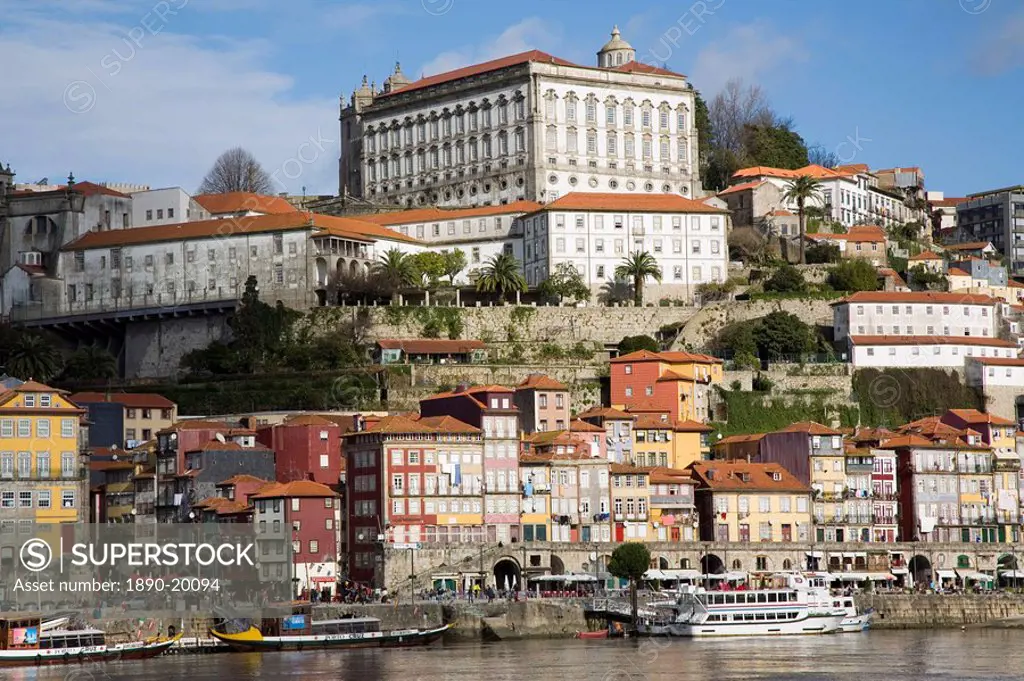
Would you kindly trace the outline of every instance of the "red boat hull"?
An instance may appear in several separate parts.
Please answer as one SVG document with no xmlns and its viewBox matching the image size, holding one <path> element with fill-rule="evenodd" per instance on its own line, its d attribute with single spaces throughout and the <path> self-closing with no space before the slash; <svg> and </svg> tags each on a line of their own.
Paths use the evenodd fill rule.
<svg viewBox="0 0 1024 681">
<path fill-rule="evenodd" d="M 576 638 L 581 639 L 606 639 L 610 636 L 608 630 L 598 630 L 600 631 L 577 632 Z"/>
</svg>

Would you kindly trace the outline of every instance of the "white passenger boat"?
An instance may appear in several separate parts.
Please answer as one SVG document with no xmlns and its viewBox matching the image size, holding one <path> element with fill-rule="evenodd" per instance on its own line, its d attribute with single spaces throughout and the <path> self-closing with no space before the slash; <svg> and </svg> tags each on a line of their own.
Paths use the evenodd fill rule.
<svg viewBox="0 0 1024 681">
<path fill-rule="evenodd" d="M 676 617 L 670 628 L 671 635 L 688 637 L 761 636 L 827 634 L 839 631 L 845 615 L 843 611 L 821 603 L 821 592 L 808 587 L 808 579 L 796 575 L 783 577 L 788 584 L 780 588 L 741 591 L 709 591 L 699 588 L 693 588 L 682 594 L 676 607 Z"/>
<path fill-rule="evenodd" d="M 848 633 L 862 632 L 869 629 L 873 616 L 873 611 L 870 609 L 862 613 L 858 611 L 854 599 L 848 596 L 833 598 L 833 608 L 842 610 L 845 615 L 841 624 L 841 632 Z"/>
</svg>

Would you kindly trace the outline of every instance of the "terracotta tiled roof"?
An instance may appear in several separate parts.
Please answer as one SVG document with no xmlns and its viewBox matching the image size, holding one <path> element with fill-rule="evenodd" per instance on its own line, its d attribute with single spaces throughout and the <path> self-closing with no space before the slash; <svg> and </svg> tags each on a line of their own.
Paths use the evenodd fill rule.
<svg viewBox="0 0 1024 681">
<path fill-rule="evenodd" d="M 89 469 L 95 471 L 129 470 L 133 469 L 135 464 L 131 461 L 89 461 Z"/>
<path fill-rule="evenodd" d="M 943 257 L 930 250 L 927 250 L 917 255 L 909 257 L 909 261 L 917 261 L 936 260 L 941 261 Z"/>
<path fill-rule="evenodd" d="M 278 498 L 309 497 L 316 498 L 334 497 L 338 495 L 327 486 L 313 481 L 303 480 L 286 483 L 278 483 L 261 490 L 251 498 L 257 499 Z"/>
<path fill-rule="evenodd" d="M 843 164 L 841 165 L 837 165 L 834 169 L 838 172 L 845 173 L 866 174 L 871 173 L 868 164 Z"/>
<path fill-rule="evenodd" d="M 306 426 L 329 427 L 337 427 L 339 424 L 322 416 L 311 414 L 304 414 L 289 417 L 280 425 L 285 426 Z"/>
<path fill-rule="evenodd" d="M 763 166 L 758 166 L 740 169 L 733 174 L 732 178 L 755 177 L 772 177 L 788 179 L 793 179 L 803 176 L 809 176 L 819 179 L 825 179 L 846 177 L 854 173 L 830 169 L 819 165 L 812 164 L 798 169 L 785 169 Z"/>
<path fill-rule="evenodd" d="M 420 79 L 389 93 L 378 94 L 377 98 L 385 98 L 457 80 L 531 62 L 542 62 L 565 66 L 576 66 L 570 62 L 558 58 L 539 50 L 528 51 L 430 76 Z"/>
<path fill-rule="evenodd" d="M 757 434 L 745 434 L 726 437 L 714 443 L 715 446 L 722 445 L 736 444 L 752 442 L 757 442 L 765 437 L 765 433 L 759 433 Z"/>
<path fill-rule="evenodd" d="M 983 241 L 977 241 L 975 242 L 968 242 L 944 245 L 945 250 L 959 251 L 976 250 L 983 250 L 988 247 L 992 247 L 991 242 Z"/>
<path fill-rule="evenodd" d="M 972 361 L 985 366 L 999 366 L 1012 367 L 1019 366 L 1024 367 L 1024 358 L 998 358 L 976 357 L 969 357 L 968 362 Z"/>
<path fill-rule="evenodd" d="M 703 213 L 728 214 L 727 210 L 714 207 L 697 200 L 689 199 L 676 194 L 636 194 L 571 192 L 541 207 L 540 211 L 576 210 L 581 211 L 617 211 L 628 212 Z"/>
<path fill-rule="evenodd" d="M 907 284 L 899 274 L 894 269 L 885 267 L 880 267 L 877 271 L 880 276 L 894 280 L 893 281 L 894 285 L 906 288 Z"/>
<path fill-rule="evenodd" d="M 219 215 L 249 211 L 264 214 L 285 214 L 297 212 L 296 208 L 286 200 L 277 196 L 263 195 L 250 192 L 230 192 L 218 194 L 202 194 L 194 197 L 197 203 L 212 215 Z"/>
<path fill-rule="evenodd" d="M 463 422 L 453 416 L 445 415 L 444 416 L 424 417 L 421 416 L 417 418 L 418 422 L 429 426 L 433 428 L 438 432 L 449 433 L 478 433 L 482 431 L 479 428 Z"/>
<path fill-rule="evenodd" d="M 577 415 L 579 419 L 598 417 L 607 419 L 630 420 L 633 416 L 623 411 L 607 407 L 599 407 L 595 406 Z"/>
<path fill-rule="evenodd" d="M 666 69 L 635 61 L 631 61 L 624 64 L 619 65 L 606 69 L 612 71 L 634 73 L 642 73 L 685 78 L 685 75 L 674 72 Z"/>
<path fill-rule="evenodd" d="M 792 424 L 778 432 L 801 432 L 809 435 L 828 436 L 837 436 L 842 434 L 838 431 L 833 429 L 812 421 L 805 421 Z"/>
<path fill-rule="evenodd" d="M 86 196 L 103 195 L 111 196 L 121 198 L 132 198 L 128 195 L 92 182 L 86 181 L 76 182 L 70 190 L 82 194 Z"/>
<path fill-rule="evenodd" d="M 909 292 L 859 291 L 832 304 L 855 303 L 888 303 L 892 304 L 909 303 L 925 303 L 955 305 L 980 304 L 985 305 L 1000 302 L 994 297 L 978 294 L 925 291 Z"/>
<path fill-rule="evenodd" d="M 855 243 L 866 243 L 864 242 L 884 243 L 886 240 L 885 231 L 879 226 L 872 226 L 863 225 L 850 227 L 847 233 L 809 233 L 805 235 L 807 239 L 814 240 L 828 240 L 843 241 Z"/>
<path fill-rule="evenodd" d="M 639 467 L 626 464 L 616 463 L 611 463 L 609 466 L 610 473 L 615 474 L 649 474 L 651 469 L 647 468 Z"/>
<path fill-rule="evenodd" d="M 659 361 L 669 363 L 723 363 L 723 360 L 709 355 L 676 351 L 653 352 L 646 350 L 640 350 L 620 356 L 610 360 L 611 363 L 617 363 L 647 361 Z"/>
<path fill-rule="evenodd" d="M 1015 422 L 993 414 L 985 413 L 975 409 L 950 409 L 949 412 L 969 424 L 985 424 L 1001 426 L 1015 426 Z"/>
<path fill-rule="evenodd" d="M 932 441 L 918 435 L 908 434 L 910 435 L 902 435 L 885 440 L 880 443 L 882 448 L 891 449 L 919 447 L 930 447 L 937 446 Z"/>
<path fill-rule="evenodd" d="M 156 393 L 124 393 L 112 392 L 108 393 L 94 392 L 79 392 L 71 395 L 69 399 L 77 404 L 88 403 L 117 403 L 129 408 L 146 409 L 170 409 L 174 407 L 175 403 Z"/>
<path fill-rule="evenodd" d="M 24 393 L 29 392 L 33 393 L 46 392 L 67 395 L 66 391 L 60 390 L 33 380 L 30 378 L 10 390 L 10 392 Z"/>
<path fill-rule="evenodd" d="M 446 209 L 430 207 L 387 213 L 360 215 L 359 220 L 387 226 L 406 224 L 463 219 L 495 215 L 501 215 L 531 212 L 541 208 L 541 204 L 533 201 L 521 200 L 506 204 L 459 209 Z"/>
<path fill-rule="evenodd" d="M 649 480 L 650 485 L 661 484 L 691 484 L 695 485 L 698 482 L 692 478 L 690 471 L 661 467 L 650 469 Z"/>
<path fill-rule="evenodd" d="M 581 420 L 577 418 L 570 421 L 570 431 L 575 432 L 581 432 L 602 433 L 606 432 L 604 428 Z"/>
<path fill-rule="evenodd" d="M 933 207 L 955 207 L 959 204 L 970 200 L 966 197 L 949 197 L 938 200 L 935 200 L 930 202 Z"/>
<path fill-rule="evenodd" d="M 238 500 L 226 502 L 217 506 L 213 509 L 217 515 L 229 515 L 253 510 L 249 504 Z"/>
<path fill-rule="evenodd" d="M 653 398 L 644 397 L 626 398 L 626 411 L 633 415 L 637 415 L 643 413 L 668 414 L 668 410 L 664 404 Z"/>
<path fill-rule="evenodd" d="M 674 429 L 678 432 L 712 432 L 714 429 L 706 424 L 695 421 L 691 419 L 684 420 L 676 420 L 674 424 Z"/>
<path fill-rule="evenodd" d="M 568 387 L 564 384 L 544 374 L 537 373 L 533 373 L 517 385 L 517 389 L 535 389 L 557 391 L 567 391 Z"/>
<path fill-rule="evenodd" d="M 698 480 L 700 487 L 716 491 L 741 491 L 752 490 L 768 492 L 810 492 L 810 488 L 799 481 L 781 465 L 774 463 L 750 463 L 739 461 L 701 461 L 693 463 L 690 467 L 694 478 Z M 779 476 L 778 480 L 774 480 L 774 475 Z"/>
<path fill-rule="evenodd" d="M 215 484 L 216 487 L 253 483 L 251 484 L 267 484 L 271 482 L 258 477 L 246 474 L 238 474 Z"/>
<path fill-rule="evenodd" d="M 360 241 L 371 242 L 380 239 L 420 243 L 415 239 L 373 223 L 354 218 L 347 218 L 300 212 L 292 212 L 287 214 L 263 215 L 221 219 L 213 219 L 175 224 L 102 231 L 90 231 L 61 248 L 66 251 L 72 251 L 125 246 L 172 241 L 182 241 L 239 235 L 289 231 L 308 230 L 315 236 L 327 234 Z"/>
<path fill-rule="evenodd" d="M 1013 342 L 994 338 L 970 336 L 866 336 L 855 335 L 850 337 L 851 344 L 864 346 L 909 345 L 957 345 L 987 347 L 1015 348 L 1018 346 Z"/>
<path fill-rule="evenodd" d="M 486 349 L 486 344 L 478 340 L 419 339 L 379 339 L 376 344 L 382 349 L 400 350 L 408 354 L 464 354 L 475 350 Z"/>
<path fill-rule="evenodd" d="M 1007 285 L 1011 288 L 1024 288 L 1024 283 L 1021 283 L 1013 279 L 1009 279 Z"/>
<path fill-rule="evenodd" d="M 970 273 L 959 268 L 951 267 L 947 272 L 947 276 L 955 276 L 970 277 L 971 275 Z"/>
<path fill-rule="evenodd" d="M 742 191 L 755 189 L 767 183 L 762 180 L 755 180 L 734 185 L 718 192 L 718 196 L 729 194 Z"/>
<path fill-rule="evenodd" d="M 514 393 L 513 389 L 504 386 L 496 385 L 479 385 L 469 387 L 465 390 L 457 390 L 441 392 L 421 399 L 421 401 L 426 400 L 448 398 L 459 395 L 467 395 L 472 396 L 479 393 L 497 392 L 498 393 Z"/>
<path fill-rule="evenodd" d="M 775 217 L 795 217 L 795 214 L 788 210 L 782 209 L 774 209 L 776 210 L 768 211 L 767 215 Z"/>
</svg>

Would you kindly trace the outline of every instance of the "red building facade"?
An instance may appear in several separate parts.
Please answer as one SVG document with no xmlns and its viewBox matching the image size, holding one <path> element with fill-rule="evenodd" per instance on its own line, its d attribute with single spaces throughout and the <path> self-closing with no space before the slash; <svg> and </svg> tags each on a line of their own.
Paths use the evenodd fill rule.
<svg viewBox="0 0 1024 681">
<path fill-rule="evenodd" d="M 276 452 L 276 480 L 283 483 L 299 480 L 312 480 L 321 484 L 336 487 L 340 482 L 344 468 L 341 446 L 342 427 L 335 422 L 316 415 L 302 415 L 287 420 L 281 424 L 260 428 L 257 434 L 257 440 Z"/>
</svg>

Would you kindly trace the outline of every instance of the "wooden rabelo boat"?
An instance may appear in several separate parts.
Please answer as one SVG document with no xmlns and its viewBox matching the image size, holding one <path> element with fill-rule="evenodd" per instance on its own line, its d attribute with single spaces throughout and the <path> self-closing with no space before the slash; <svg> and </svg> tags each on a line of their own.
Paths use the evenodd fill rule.
<svg viewBox="0 0 1024 681">
<path fill-rule="evenodd" d="M 162 654 L 181 638 L 181 633 L 175 634 L 172 626 L 167 637 L 158 636 L 143 640 L 112 644 L 107 642 L 105 632 L 93 628 L 67 629 L 61 621 L 61 628 L 49 628 L 39 615 L 25 614 L 0 614 L 0 667 L 53 665 L 104 662 L 152 658 Z"/>
<path fill-rule="evenodd" d="M 312 620 L 312 608 L 308 603 L 292 604 L 290 615 L 261 619 L 258 626 L 251 620 L 227 620 L 210 629 L 210 634 L 235 650 L 244 652 L 317 650 L 349 648 L 380 648 L 424 646 L 438 641 L 451 625 L 427 629 L 381 630 L 381 620 L 370 617 L 349 617 L 318 621 Z"/>
</svg>

